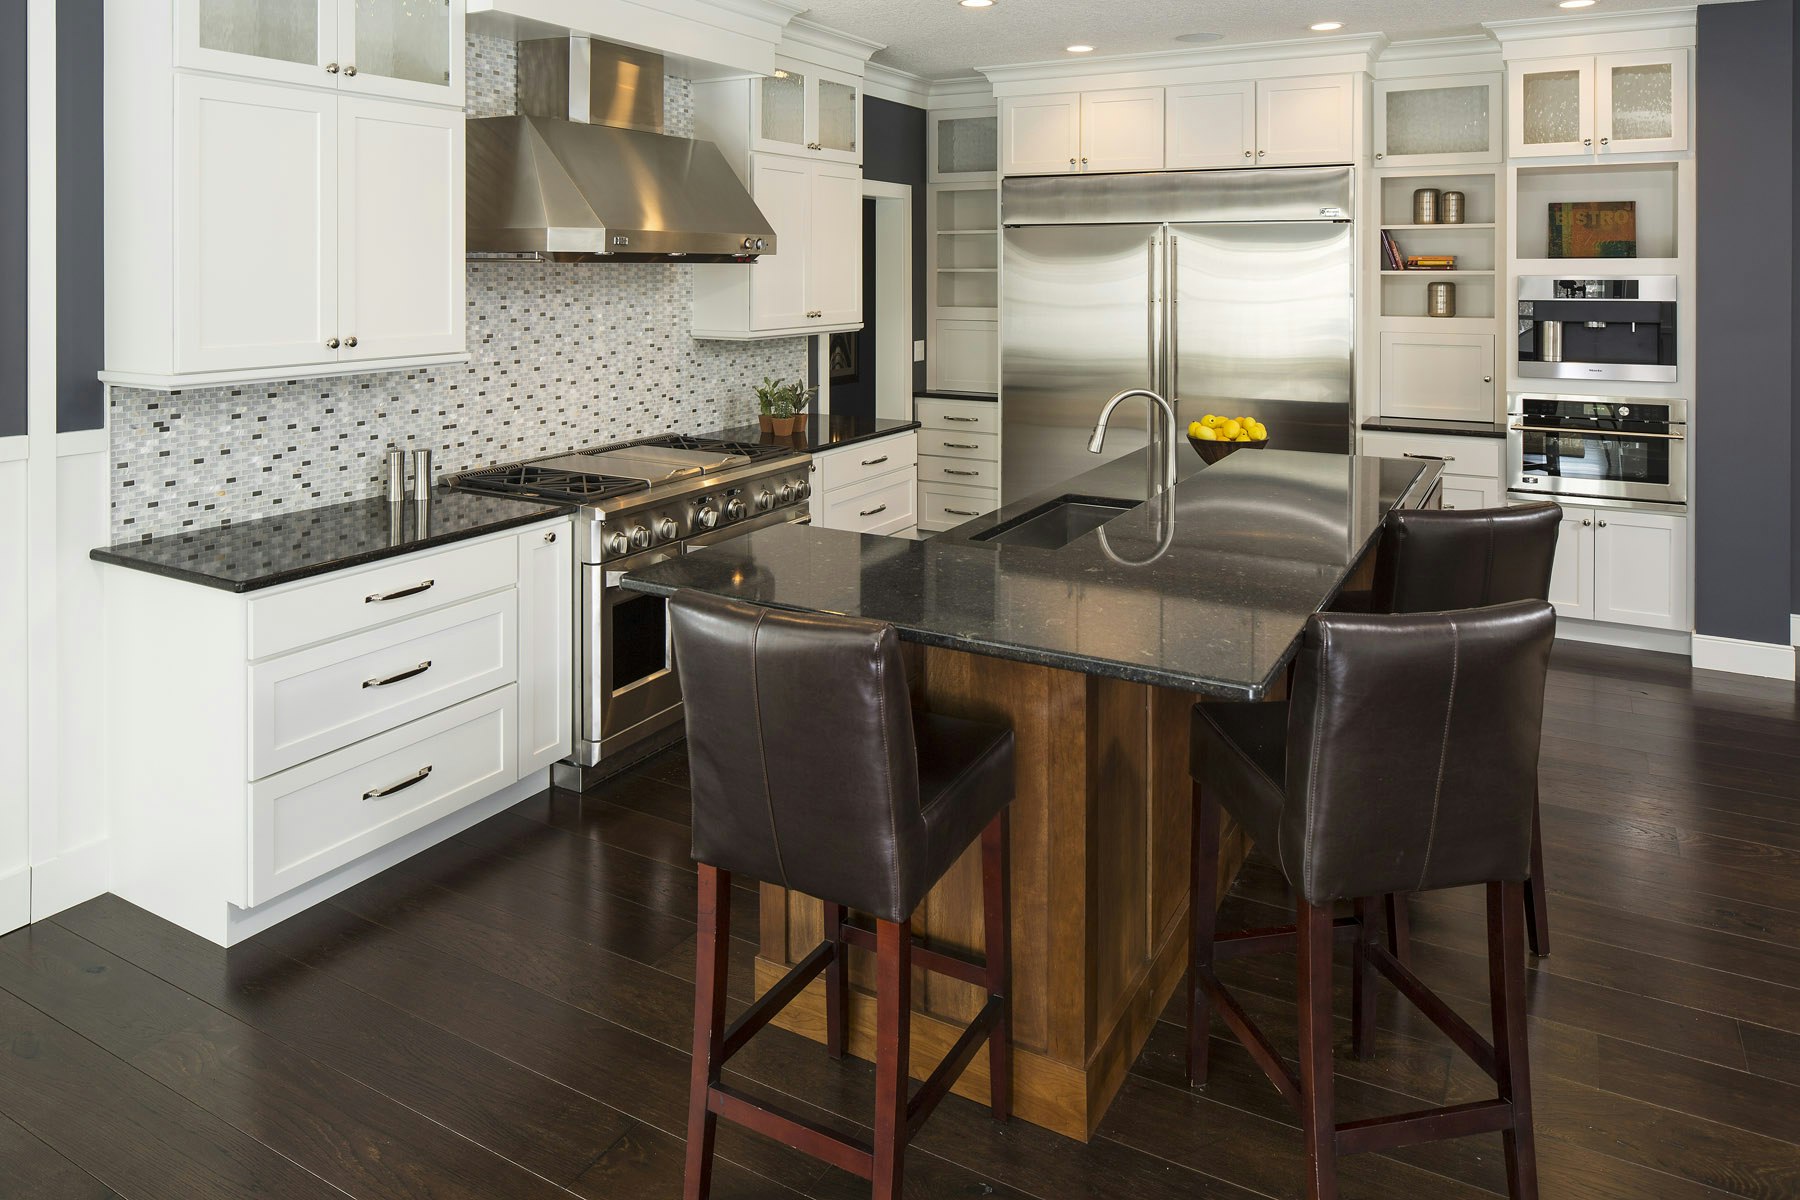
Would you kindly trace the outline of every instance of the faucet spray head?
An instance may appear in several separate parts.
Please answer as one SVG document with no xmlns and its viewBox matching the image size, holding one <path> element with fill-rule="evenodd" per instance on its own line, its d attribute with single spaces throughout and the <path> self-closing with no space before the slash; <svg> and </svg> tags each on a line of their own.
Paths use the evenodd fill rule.
<svg viewBox="0 0 1800 1200">
<path fill-rule="evenodd" d="M 1089 440 L 1087 447 L 1088 452 L 1096 454 L 1101 453 L 1105 434 L 1105 424 L 1097 424 Z"/>
</svg>

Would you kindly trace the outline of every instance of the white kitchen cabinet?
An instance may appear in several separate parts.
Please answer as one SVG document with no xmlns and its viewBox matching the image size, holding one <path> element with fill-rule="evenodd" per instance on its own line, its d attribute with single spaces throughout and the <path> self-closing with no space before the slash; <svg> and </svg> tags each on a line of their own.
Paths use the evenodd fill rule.
<svg viewBox="0 0 1800 1200">
<path fill-rule="evenodd" d="M 940 317 L 932 325 L 931 351 L 933 356 L 931 375 L 933 386 L 942 390 L 993 394 L 999 390 L 999 346 L 997 321 Z"/>
<path fill-rule="evenodd" d="M 763 256 L 753 267 L 717 266 L 700 269 L 696 275 L 696 325 L 701 323 L 698 294 L 705 279 L 709 296 L 712 282 L 741 283 L 748 291 L 750 328 L 756 330 L 782 330 L 803 327 L 811 320 L 808 286 L 812 277 L 813 229 L 810 218 L 813 192 L 814 164 L 788 156 L 758 155 L 752 168 L 751 187 L 756 204 L 776 229 L 776 253 Z"/>
<path fill-rule="evenodd" d="M 1002 173 L 1008 175 L 1030 175 L 1078 172 L 1081 153 L 1081 126 L 1082 98 L 1079 92 L 1006 98 L 1000 104 Z"/>
<path fill-rule="evenodd" d="M 821 160 L 856 164 L 861 162 L 862 80 L 856 76 L 799 61 L 778 58 L 775 74 L 749 81 L 750 118 L 753 130 L 752 148 L 759 151 L 817 157 Z"/>
<path fill-rule="evenodd" d="M 1594 514 L 1594 617 L 1602 621 L 1677 630 L 1689 629 L 1686 517 L 1633 510 L 1595 509 Z"/>
<path fill-rule="evenodd" d="M 1084 92 L 1081 97 L 1081 170 L 1092 172 L 1158 170 L 1164 167 L 1164 88 L 1151 87 Z"/>
<path fill-rule="evenodd" d="M 999 406 L 996 402 L 937 397 L 922 397 L 915 399 L 915 415 L 920 422 L 918 472 L 919 477 L 918 526 L 921 531 L 939 532 L 999 508 L 998 471 L 1000 452 Z M 948 471 L 963 471 L 969 474 L 949 475 Z"/>
<path fill-rule="evenodd" d="M 916 528 L 918 487 L 915 470 L 918 459 L 917 432 L 910 430 L 814 454 L 811 466 L 812 490 L 810 513 L 815 527 L 885 535 L 910 535 Z"/>
<path fill-rule="evenodd" d="M 1379 457 L 1441 460 L 1440 488 L 1442 508 L 1466 511 L 1502 507 L 1506 502 L 1501 480 L 1502 439 L 1442 434 L 1425 434 L 1367 431 L 1360 435 L 1361 453 Z"/>
<path fill-rule="evenodd" d="M 461 242 L 464 228 L 464 142 L 462 114 L 452 110 L 343 97 L 339 103 L 339 327 L 343 330 L 340 357 L 345 362 L 455 353 L 464 347 L 466 265 L 446 249 Z"/>
<path fill-rule="evenodd" d="M 1379 338 L 1380 376 L 1379 409 L 1383 416 L 1425 419 L 1488 421 L 1494 420 L 1494 336 L 1490 334 L 1383 331 Z"/>
<path fill-rule="evenodd" d="M 1555 607 L 1559 616 L 1580 619 L 1592 619 L 1594 615 L 1594 574 L 1593 569 L 1595 538 L 1594 513 L 1592 509 L 1575 509 L 1564 505 L 1551 578 L 1548 599 Z"/>
<path fill-rule="evenodd" d="M 810 221 L 811 252 L 807 264 L 807 297 L 814 325 L 835 328 L 860 325 L 863 320 L 862 192 L 863 184 L 861 169 L 832 163 L 815 164 L 811 172 Z"/>
<path fill-rule="evenodd" d="M 1688 148 L 1690 56 L 1685 47 L 1608 55 L 1520 61 L 1509 65 L 1508 92 L 1509 156 L 1600 156 L 1609 154 L 1682 151 Z"/>
<path fill-rule="evenodd" d="M 993 104 L 982 107 L 935 110 L 928 115 L 928 183 L 973 182 L 993 179 L 999 168 L 998 110 Z"/>
<path fill-rule="evenodd" d="M 464 6 L 461 0 L 174 0 L 175 66 L 190 69 L 452 106 L 463 104 Z"/>
<path fill-rule="evenodd" d="M 1357 97 L 1361 77 L 1354 75 L 1327 75 L 1263 81 L 1257 83 L 1257 165 L 1280 166 L 1354 162 L 1357 148 Z"/>
<path fill-rule="evenodd" d="M 546 767 L 571 753 L 574 721 L 573 702 L 574 695 L 572 638 L 574 593 L 574 548 L 567 526 L 525 532 L 517 536 L 518 568 L 518 771 L 522 776 Z"/>
<path fill-rule="evenodd" d="M 1501 134 L 1503 105 L 1502 76 L 1485 74 L 1379 81 L 1375 86 L 1373 121 L 1375 162 L 1384 167 L 1417 167 L 1500 162 L 1503 149 Z"/>
<path fill-rule="evenodd" d="M 1166 89 L 1165 140 L 1165 166 L 1171 170 L 1243 167 L 1254 165 L 1256 145 L 1256 84 L 1252 82 L 1223 82 L 1173 86 Z"/>
</svg>

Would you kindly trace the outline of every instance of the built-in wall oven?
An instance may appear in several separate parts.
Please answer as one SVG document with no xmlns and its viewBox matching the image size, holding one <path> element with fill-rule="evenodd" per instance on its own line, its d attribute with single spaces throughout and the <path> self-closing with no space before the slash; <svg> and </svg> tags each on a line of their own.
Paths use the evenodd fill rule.
<svg viewBox="0 0 1800 1200">
<path fill-rule="evenodd" d="M 1522 394 L 1510 398 L 1508 419 L 1509 491 L 1516 494 L 1563 498 L 1635 501 L 1680 505 L 1687 501 L 1687 410 L 1686 401 L 1562 395 Z"/>
<path fill-rule="evenodd" d="M 1587 278 L 1524 276 L 1518 280 L 1517 325 L 1517 373 L 1520 377 L 1651 382 L 1677 381 L 1677 279 L 1673 276 Z"/>
</svg>

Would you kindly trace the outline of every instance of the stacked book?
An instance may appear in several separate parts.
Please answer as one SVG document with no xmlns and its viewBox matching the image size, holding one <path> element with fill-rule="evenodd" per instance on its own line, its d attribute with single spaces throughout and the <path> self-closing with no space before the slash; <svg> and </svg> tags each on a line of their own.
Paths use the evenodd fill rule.
<svg viewBox="0 0 1800 1200">
<path fill-rule="evenodd" d="M 1404 255 L 1390 231 L 1383 230 L 1381 234 L 1383 262 L 1384 269 L 1392 271 L 1409 270 L 1454 270 L 1456 266 L 1456 256 L 1447 254 L 1425 255 Z"/>
</svg>

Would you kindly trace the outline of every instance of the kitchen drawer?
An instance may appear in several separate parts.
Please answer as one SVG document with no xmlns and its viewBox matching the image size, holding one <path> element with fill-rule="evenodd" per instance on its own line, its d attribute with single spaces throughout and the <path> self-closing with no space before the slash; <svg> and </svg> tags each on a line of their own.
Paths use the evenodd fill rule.
<svg viewBox="0 0 1800 1200">
<path fill-rule="evenodd" d="M 1362 434 L 1364 454 L 1382 457 L 1433 457 L 1445 460 L 1447 473 L 1500 480 L 1505 443 L 1502 439 L 1443 435 L 1402 434 L 1373 431 Z"/>
<path fill-rule="evenodd" d="M 938 531 L 949 529 L 999 508 L 998 492 L 993 489 L 956 487 L 951 485 L 922 485 L 919 490 L 918 505 L 918 523 L 920 528 Z"/>
<path fill-rule="evenodd" d="M 910 470 L 918 459 L 918 443 L 916 431 L 910 431 L 861 443 L 823 454 L 816 454 L 812 462 L 818 473 L 814 490 L 830 494 L 842 488 L 855 488 L 886 474 L 905 468 Z"/>
<path fill-rule="evenodd" d="M 355 572 L 342 573 L 249 600 L 249 658 L 254 660 L 359 631 L 513 585 L 517 575 L 517 555 L 513 536 L 456 546 Z"/>
<path fill-rule="evenodd" d="M 920 433 L 919 451 L 921 456 L 937 456 L 972 459 L 997 463 L 999 457 L 999 435 L 974 433 L 925 430 Z"/>
<path fill-rule="evenodd" d="M 999 435 L 999 404 L 995 402 L 960 400 L 932 397 L 920 397 L 915 400 L 915 416 L 925 430 L 942 430 Z"/>
<path fill-rule="evenodd" d="M 920 457 L 918 465 L 918 478 L 922 485 L 944 483 L 979 488 L 998 489 L 1000 472 L 998 463 L 938 456 Z"/>
<path fill-rule="evenodd" d="M 827 495 L 822 527 L 872 534 L 889 534 L 908 529 L 915 525 L 917 482 L 909 468 L 892 473 L 869 488 Z"/>
<path fill-rule="evenodd" d="M 1448 510 L 1481 510 L 1506 506 L 1504 495 L 1497 482 L 1486 478 L 1458 475 L 1446 473 L 1441 478 L 1441 508 Z"/>
<path fill-rule="evenodd" d="M 348 863 L 506 786 L 516 778 L 517 714 L 515 689 L 507 686 L 250 785 L 248 904 L 255 906 Z"/>
<path fill-rule="evenodd" d="M 517 594 L 509 590 L 257 664 L 250 667 L 250 779 L 258 779 L 517 680 Z"/>
</svg>

